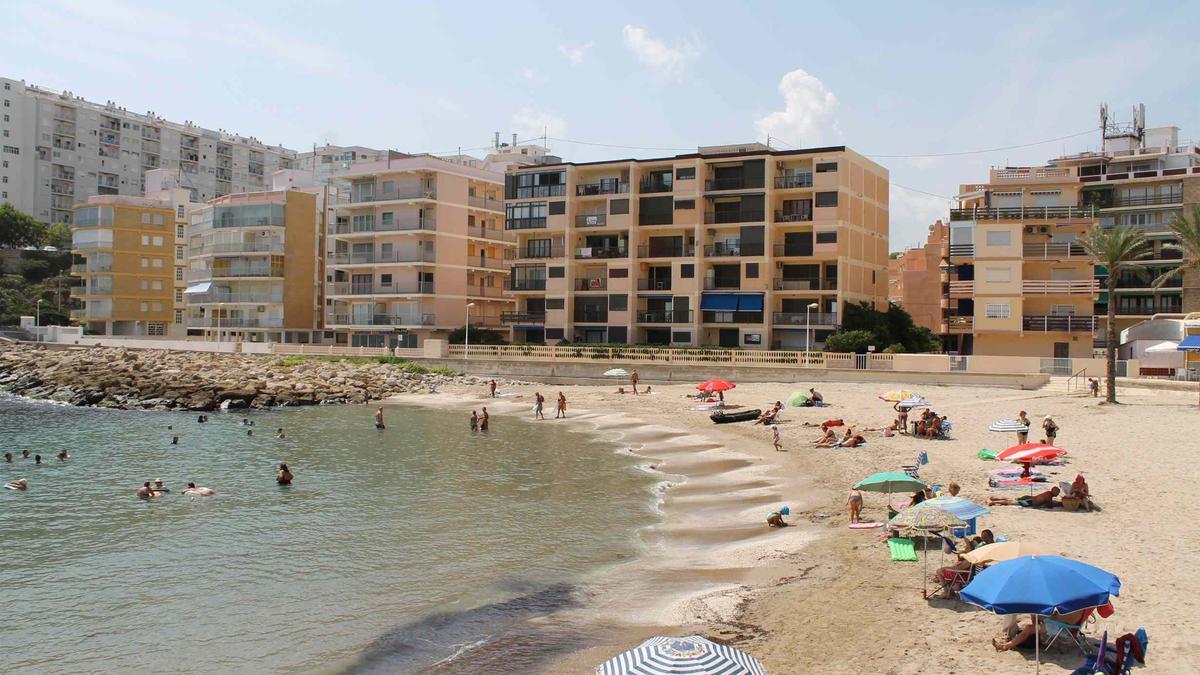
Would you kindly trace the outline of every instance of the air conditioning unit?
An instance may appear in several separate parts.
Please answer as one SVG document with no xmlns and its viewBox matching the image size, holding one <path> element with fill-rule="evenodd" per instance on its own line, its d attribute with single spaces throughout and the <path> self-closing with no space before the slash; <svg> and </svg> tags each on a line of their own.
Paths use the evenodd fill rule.
<svg viewBox="0 0 1200 675">
<path fill-rule="evenodd" d="M 1028 226 L 1025 228 L 1025 232 L 1030 234 L 1034 233 L 1035 229 L 1034 226 Z"/>
<path fill-rule="evenodd" d="M 1049 232 L 1049 226 L 1041 226 L 1039 229 L 1040 233 L 1044 234 Z"/>
<path fill-rule="evenodd" d="M 712 228 L 708 228 L 707 230 L 707 234 L 711 236 L 715 236 L 716 232 L 716 230 Z"/>
<path fill-rule="evenodd" d="M 266 307 L 261 305 L 257 306 L 257 310 L 260 314 L 266 311 Z"/>
</svg>

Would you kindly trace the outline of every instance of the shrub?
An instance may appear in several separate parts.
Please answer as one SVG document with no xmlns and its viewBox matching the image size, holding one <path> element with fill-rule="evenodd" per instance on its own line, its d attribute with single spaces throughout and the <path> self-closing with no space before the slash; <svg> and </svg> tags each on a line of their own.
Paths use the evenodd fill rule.
<svg viewBox="0 0 1200 675">
<path fill-rule="evenodd" d="M 869 330 L 849 330 L 832 334 L 826 339 L 825 346 L 826 351 L 844 353 L 865 353 L 869 345 L 874 344 L 874 337 Z"/>
<path fill-rule="evenodd" d="M 899 343 L 895 343 L 890 345 L 883 350 L 883 353 L 895 354 L 896 353 L 906 353 L 906 351 L 903 344 Z"/>
</svg>

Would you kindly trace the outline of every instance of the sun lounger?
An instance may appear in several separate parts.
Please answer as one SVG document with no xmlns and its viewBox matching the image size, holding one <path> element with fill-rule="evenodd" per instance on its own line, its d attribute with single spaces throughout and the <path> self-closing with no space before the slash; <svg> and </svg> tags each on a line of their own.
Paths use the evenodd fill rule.
<svg viewBox="0 0 1200 675">
<path fill-rule="evenodd" d="M 917 561 L 918 557 L 915 550 L 915 546 L 913 540 L 908 538 L 889 538 L 887 541 L 892 560 L 895 561 Z"/>
</svg>

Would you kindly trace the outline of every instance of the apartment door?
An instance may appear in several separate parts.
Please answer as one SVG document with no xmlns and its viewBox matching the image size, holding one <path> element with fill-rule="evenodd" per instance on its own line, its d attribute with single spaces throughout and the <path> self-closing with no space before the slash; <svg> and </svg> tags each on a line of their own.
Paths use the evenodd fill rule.
<svg viewBox="0 0 1200 675">
<path fill-rule="evenodd" d="M 1070 354 L 1069 343 L 1063 342 L 1056 342 L 1053 347 L 1054 351 L 1054 357 L 1056 360 L 1061 359 L 1070 359 Z"/>
<path fill-rule="evenodd" d="M 719 330 L 718 338 L 719 346 L 727 348 L 738 348 L 739 330 L 735 328 L 723 328 Z"/>
</svg>

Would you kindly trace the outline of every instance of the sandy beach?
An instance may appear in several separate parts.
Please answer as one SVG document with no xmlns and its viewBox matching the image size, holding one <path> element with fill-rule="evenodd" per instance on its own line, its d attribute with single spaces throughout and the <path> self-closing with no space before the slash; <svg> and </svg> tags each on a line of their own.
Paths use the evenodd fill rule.
<svg viewBox="0 0 1200 675">
<path fill-rule="evenodd" d="M 404 396 L 401 400 L 453 410 L 464 417 L 485 404 L 500 424 L 531 418 L 535 390 L 547 397 L 545 424 L 568 424 L 610 438 L 645 459 L 645 469 L 660 473 L 661 524 L 640 532 L 645 551 L 639 559 L 599 574 L 589 620 L 603 625 L 600 644 L 547 663 L 544 673 L 589 672 L 595 665 L 651 635 L 697 633 L 733 644 L 753 654 L 773 673 L 876 673 L 1031 672 L 1033 657 L 1020 652 L 997 653 L 989 642 L 1002 631 L 1003 619 L 954 600 L 922 599 L 922 563 L 893 563 L 878 530 L 848 530 L 845 504 L 850 484 L 876 471 L 895 470 L 926 450 L 929 460 L 920 477 L 933 484 L 959 483 L 963 496 L 985 504 L 990 495 L 1015 497 L 1022 492 L 989 490 L 986 472 L 1000 465 L 976 458 L 980 448 L 1001 450 L 1016 443 L 1015 435 L 989 432 L 988 424 L 1026 410 L 1036 422 L 1051 413 L 1061 427 L 1057 444 L 1070 451 L 1066 466 L 1047 468 L 1053 482 L 1084 474 L 1100 510 L 1090 513 L 997 506 L 979 526 L 1103 568 L 1119 576 L 1123 587 L 1112 617 L 1093 625 L 1088 633 L 1118 635 L 1145 626 L 1150 634 L 1150 656 L 1144 672 L 1200 672 L 1200 639 L 1187 628 L 1200 619 L 1200 582 L 1189 564 L 1200 543 L 1191 479 L 1196 474 L 1190 451 L 1200 433 L 1194 393 L 1123 388 L 1119 407 L 1099 405 L 1100 399 L 1057 392 L 945 386 L 914 387 L 954 422 L 951 439 L 930 441 L 866 432 L 867 445 L 852 449 L 812 448 L 818 430 L 801 426 L 834 417 L 865 427 L 884 427 L 894 416 L 876 384 L 831 383 L 819 387 L 830 407 L 784 409 L 781 426 L 785 452 L 773 450 L 770 429 L 748 423 L 716 425 L 686 397 L 694 388 L 652 383 L 653 396 L 618 395 L 615 386 L 526 385 L 513 389 L 524 396 L 487 400 L 479 389 L 446 386 L 437 396 Z M 763 408 L 797 389 L 796 385 L 746 384 L 727 394 L 729 404 Z M 1069 643 L 1043 655 L 1043 672 L 1069 672 L 1083 663 L 1078 649 Z M 865 492 L 864 520 L 886 520 L 886 496 Z M 789 529 L 767 528 L 765 514 L 783 504 L 790 506 Z M 553 400 L 560 390 L 570 400 L 568 420 L 553 420 Z M 930 550 L 930 569 L 938 563 L 938 550 Z"/>
</svg>

